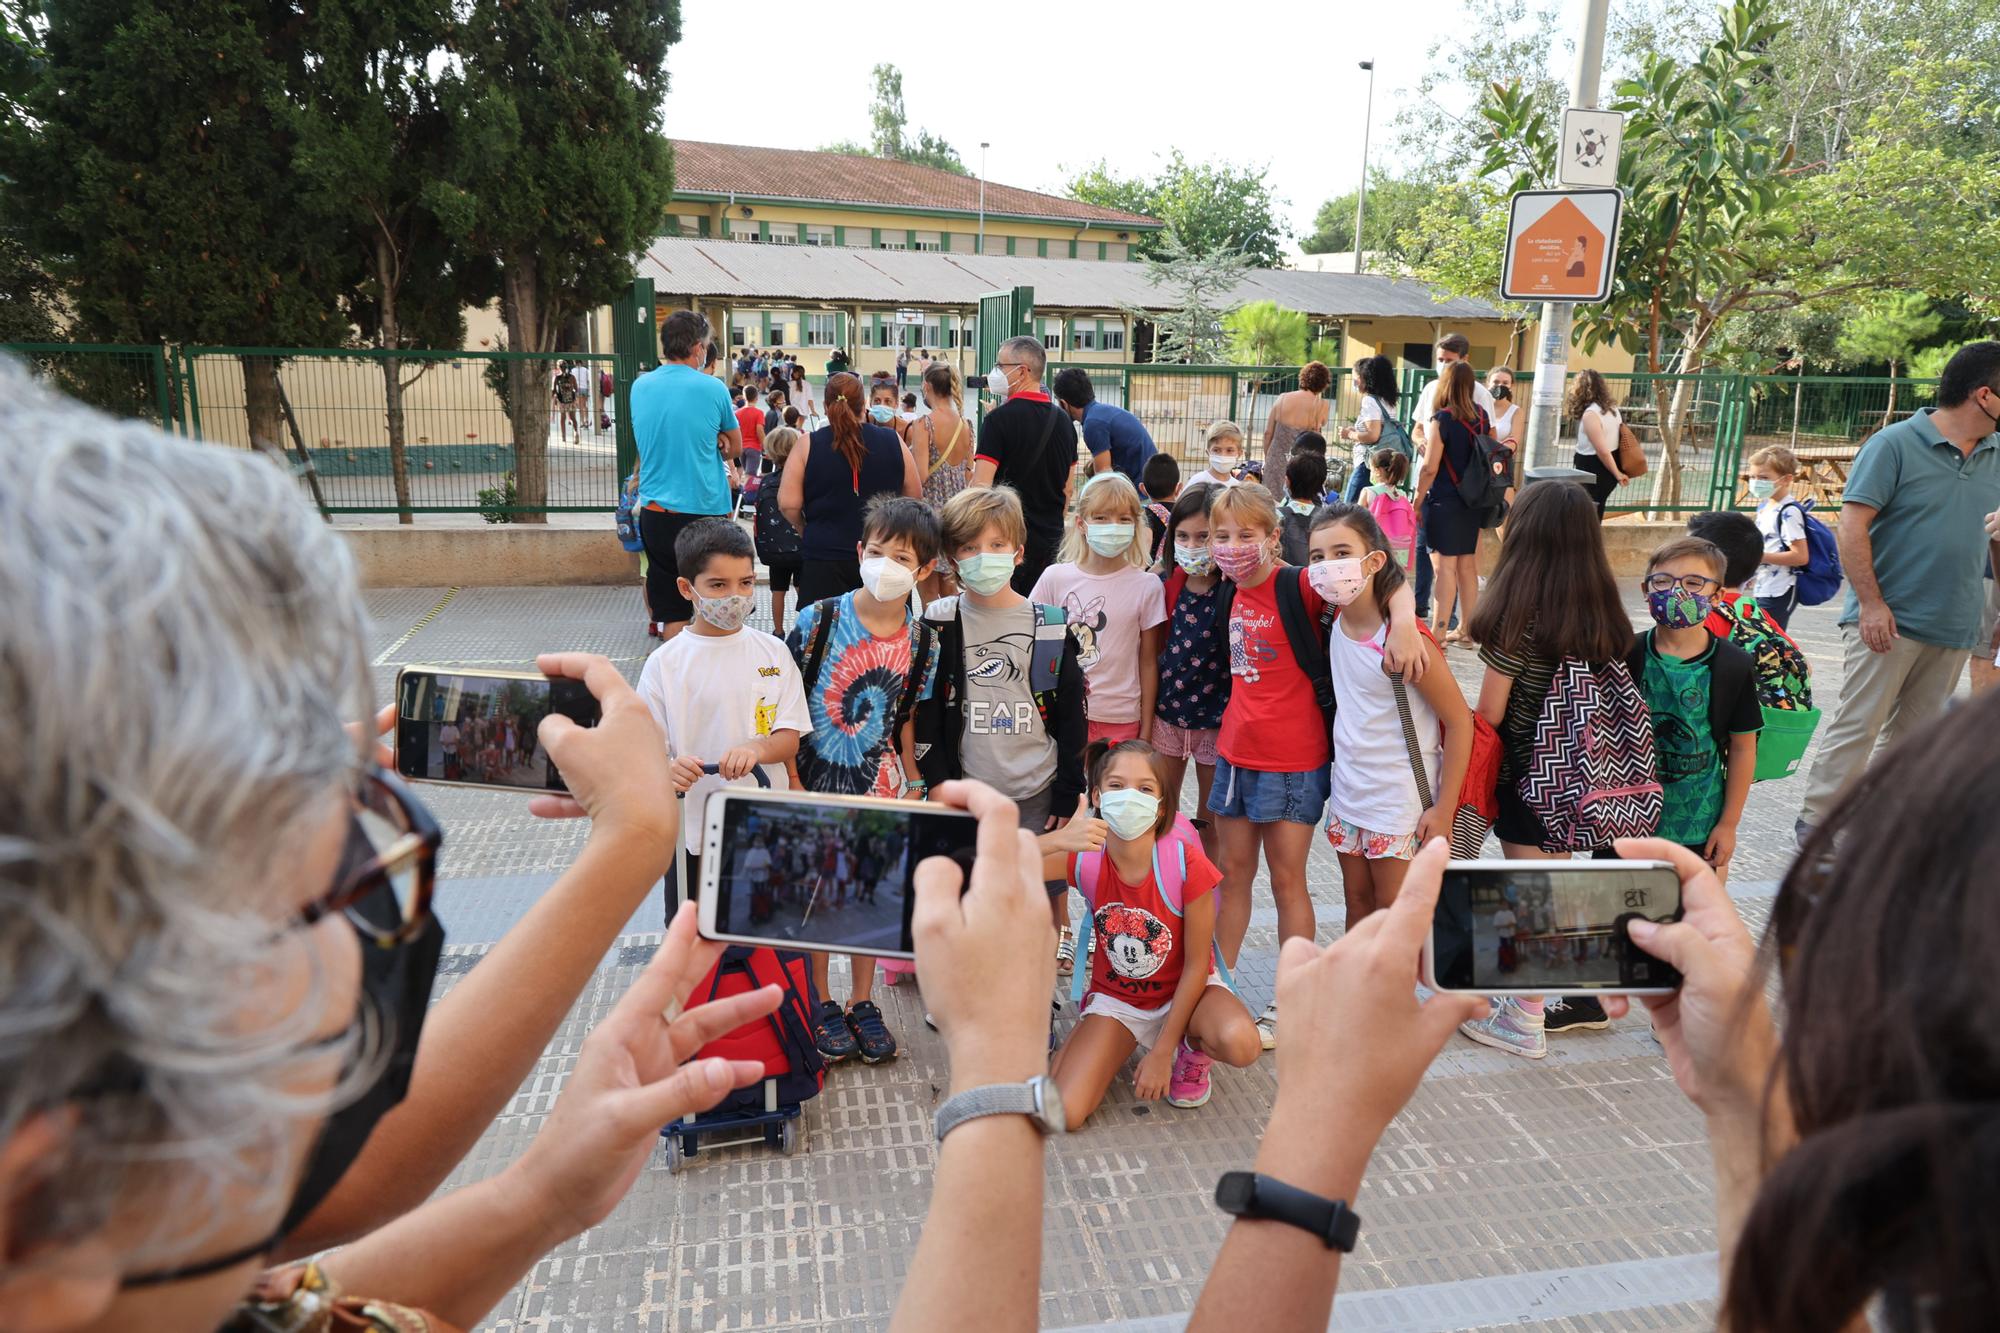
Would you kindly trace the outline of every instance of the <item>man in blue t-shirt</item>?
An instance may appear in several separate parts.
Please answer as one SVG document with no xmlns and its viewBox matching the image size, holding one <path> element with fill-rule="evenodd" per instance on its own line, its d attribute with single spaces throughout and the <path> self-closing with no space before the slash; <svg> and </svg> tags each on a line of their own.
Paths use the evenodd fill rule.
<svg viewBox="0 0 2000 1333">
<path fill-rule="evenodd" d="M 630 392 L 631 416 L 639 457 L 640 533 L 648 561 L 647 594 L 650 610 L 649 632 L 669 640 L 688 624 L 694 608 L 678 591 L 674 542 L 683 529 L 702 517 L 728 517 L 731 507 L 726 461 L 741 455 L 742 439 L 729 390 L 722 380 L 705 372 L 713 330 L 704 316 L 690 310 L 669 314 L 661 329 L 663 364 L 634 380 Z"/>
<path fill-rule="evenodd" d="M 1125 409 L 1097 401 L 1088 373 L 1072 366 L 1057 373 L 1053 385 L 1055 396 L 1071 419 L 1079 424 L 1084 442 L 1092 458 L 1091 470 L 1093 474 L 1115 469 L 1131 480 L 1135 488 L 1142 488 L 1142 474 L 1146 461 L 1158 451 L 1140 418 Z"/>
</svg>

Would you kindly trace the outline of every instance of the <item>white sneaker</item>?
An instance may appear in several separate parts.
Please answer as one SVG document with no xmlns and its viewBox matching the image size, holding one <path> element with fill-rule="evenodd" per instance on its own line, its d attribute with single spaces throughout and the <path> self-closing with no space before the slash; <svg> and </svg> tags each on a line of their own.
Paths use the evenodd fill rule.
<svg viewBox="0 0 2000 1333">
<path fill-rule="evenodd" d="M 1274 1001 L 1266 1006 L 1256 1022 L 1263 1050 L 1274 1050 L 1277 1043 L 1276 1031 L 1277 1011 Z"/>
</svg>

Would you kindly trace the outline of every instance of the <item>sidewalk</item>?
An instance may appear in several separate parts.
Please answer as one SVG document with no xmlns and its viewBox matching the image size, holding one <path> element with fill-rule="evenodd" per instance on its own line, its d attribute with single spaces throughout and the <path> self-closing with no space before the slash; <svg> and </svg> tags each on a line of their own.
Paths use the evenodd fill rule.
<svg viewBox="0 0 2000 1333">
<path fill-rule="evenodd" d="M 1337 1328 L 1712 1328 L 1714 1280 L 1710 1165 L 1699 1116 L 1676 1090 L 1642 1021 L 1628 1018 L 1607 1031 L 1557 1038 L 1546 1061 L 1529 1062 L 1455 1038 L 1377 1149 L 1357 1210 L 1364 1220 L 1360 1247 L 1345 1267 Z M 611 1219 L 543 1260 L 482 1326 L 486 1330 L 878 1329 L 886 1326 L 926 1212 L 934 1156 L 929 1117 L 948 1081 L 941 1041 L 922 1026 L 920 997 L 910 985 L 876 991 L 904 1053 L 879 1067 L 840 1066 L 808 1109 L 800 1156 L 758 1148 L 705 1151 L 678 1177 L 652 1166 Z M 1125 1078 L 1084 1128 L 1048 1151 L 1041 1320 L 1045 1328 L 1176 1329 L 1191 1306 L 1225 1228 L 1210 1199 L 1216 1175 L 1249 1163 L 1275 1090 L 1273 1060 L 1244 1071 L 1218 1070 L 1212 1102 L 1196 1112 L 1134 1102 Z M 637 588 L 390 590 L 371 593 L 378 689 L 386 696 L 400 663 L 525 666 L 541 648 L 603 651 L 633 678 L 650 647 Z M 471 967 L 577 852 L 584 829 L 532 820 L 513 794 L 428 788 L 422 794 L 447 828 L 437 902 L 451 933 L 439 993 Z M 527 1083 L 447 1187 L 493 1173 L 532 1138 L 587 1032 L 649 956 L 659 937 L 658 906 L 648 902 L 635 916 Z M 1733 879 L 1740 908 L 1758 930 L 1790 856 L 1798 779 L 1753 787 Z M 1275 913 L 1261 875 L 1239 975 L 1253 1011 L 1269 997 L 1275 966 Z M 1831 609 L 1814 608 L 1794 622 L 1826 705 L 1838 694 L 1839 652 Z M 1309 874 L 1324 940 L 1340 928 L 1338 870 L 1324 842 L 1316 838 Z M 1473 693 L 1480 672 L 1473 652 L 1451 650 L 1452 670 Z M 977 1328 L 977 1274 L 968 1274 L 967 1328 Z M 835 993 L 845 993 L 844 960 L 834 959 Z"/>
</svg>

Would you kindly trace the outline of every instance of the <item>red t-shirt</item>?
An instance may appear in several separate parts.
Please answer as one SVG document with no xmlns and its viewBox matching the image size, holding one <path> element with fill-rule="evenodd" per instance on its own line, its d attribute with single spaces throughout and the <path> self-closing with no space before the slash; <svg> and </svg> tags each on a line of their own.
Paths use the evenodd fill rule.
<svg viewBox="0 0 2000 1333">
<path fill-rule="evenodd" d="M 735 414 L 742 434 L 742 448 L 747 449 L 762 449 L 765 412 L 762 406 L 750 404 L 737 410 Z"/>
<path fill-rule="evenodd" d="M 1102 855 L 1096 885 L 1089 991 L 1109 995 L 1143 1009 L 1159 1009 L 1170 1004 L 1184 972 L 1186 944 L 1182 915 L 1167 902 L 1150 872 L 1138 886 L 1124 884 L 1108 852 Z M 1214 890 L 1222 874 L 1197 848 L 1189 847 L 1182 888 L 1183 906 Z M 1077 884 L 1076 853 L 1069 857 L 1069 882 Z"/>
<path fill-rule="evenodd" d="M 1297 664 L 1285 635 L 1276 600 L 1277 572 L 1253 588 L 1236 588 L 1227 626 L 1232 690 L 1219 727 L 1218 750 L 1233 766 L 1260 772 L 1285 773 L 1307 771 L 1327 764 L 1330 757 L 1329 743 L 1309 677 Z M 1310 623 L 1317 624 L 1329 608 L 1300 569 L 1296 573 Z"/>
</svg>

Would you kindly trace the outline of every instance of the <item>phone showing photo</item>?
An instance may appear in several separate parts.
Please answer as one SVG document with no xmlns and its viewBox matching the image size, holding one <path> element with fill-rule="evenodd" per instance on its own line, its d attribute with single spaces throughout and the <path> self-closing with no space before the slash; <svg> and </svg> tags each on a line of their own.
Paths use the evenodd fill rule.
<svg viewBox="0 0 2000 1333">
<path fill-rule="evenodd" d="M 410 666 L 398 672 L 396 692 L 395 770 L 407 780 L 515 791 L 567 791 L 563 778 L 538 743 L 540 721 L 552 712 L 567 716 L 581 726 L 596 726 L 601 708 L 582 681 L 527 672 L 473 672 L 444 667 Z"/>
<path fill-rule="evenodd" d="M 1631 942 L 1626 924 L 1636 917 L 1662 923 L 1681 919 L 1680 878 L 1670 862 L 1505 860 L 1452 862 L 1445 871 L 1423 962 L 1424 983 L 1436 990 L 1529 995 L 1580 993 L 1639 995 L 1672 993 L 1681 983 L 1680 973 Z"/>
<path fill-rule="evenodd" d="M 943 856 L 957 861 L 969 879 L 976 846 L 977 820 L 965 811 L 929 803 L 730 788 L 714 793 L 707 802 L 699 890 L 699 933 L 710 940 L 797 950 L 865 954 L 887 958 L 912 959 L 913 870 L 927 857 Z"/>
</svg>

